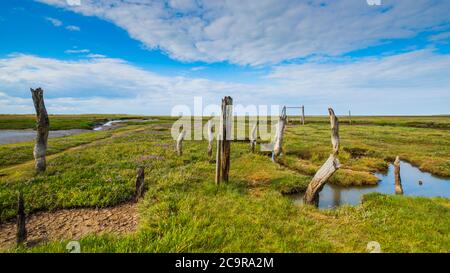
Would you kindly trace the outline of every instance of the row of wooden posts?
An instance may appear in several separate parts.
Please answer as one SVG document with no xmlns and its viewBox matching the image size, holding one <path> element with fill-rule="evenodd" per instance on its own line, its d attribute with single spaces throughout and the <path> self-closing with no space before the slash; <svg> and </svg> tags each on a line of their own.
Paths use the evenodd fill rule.
<svg viewBox="0 0 450 273">
<path fill-rule="evenodd" d="M 231 97 L 227 96 L 222 99 L 221 110 L 221 121 L 217 131 L 216 166 L 215 183 L 219 184 L 223 182 L 228 182 L 230 166 L 231 136 L 232 124 L 233 120 L 232 109 L 233 101 Z M 341 167 L 338 159 L 340 143 L 339 130 L 339 122 L 332 108 L 328 109 L 331 127 L 331 134 L 332 152 L 327 160 L 316 173 L 307 188 L 304 198 L 304 203 L 318 206 L 319 198 L 319 193 L 330 177 Z M 48 137 L 50 124 L 43 97 L 43 91 L 40 87 L 36 89 L 31 89 L 32 97 L 36 112 L 37 130 L 37 135 L 33 153 L 35 160 L 35 170 L 43 173 L 46 169 L 46 154 Z M 23 192 L 19 191 L 17 199 L 17 229 L 16 240 L 19 245 L 25 242 L 27 237 L 25 208 Z M 287 120 L 286 109 L 290 107 L 284 107 L 278 121 L 273 142 L 272 158 L 274 162 L 281 155 L 285 128 Z M 143 196 L 144 192 L 145 171 L 144 167 L 139 167 L 137 170 L 135 195 L 134 199 L 136 202 Z M 400 161 L 398 155 L 394 163 L 395 169 L 395 192 L 398 194 L 403 194 L 400 175 Z M 207 122 L 208 134 L 208 155 L 211 159 L 213 151 L 213 141 L 214 137 L 212 120 Z M 249 138 L 251 151 L 255 153 L 257 142 L 257 135 L 258 121 L 252 127 Z M 177 154 L 181 156 L 183 152 L 182 144 L 187 132 L 183 128 L 178 137 L 176 143 Z M 305 124 L 304 110 L 304 106 L 302 106 L 302 124 Z M 349 111 L 350 121 L 351 125 L 351 114 Z"/>
</svg>

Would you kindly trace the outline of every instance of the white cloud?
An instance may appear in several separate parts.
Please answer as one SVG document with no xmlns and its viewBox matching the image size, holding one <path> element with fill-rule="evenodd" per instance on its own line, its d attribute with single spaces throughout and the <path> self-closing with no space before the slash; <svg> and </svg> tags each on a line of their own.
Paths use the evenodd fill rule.
<svg viewBox="0 0 450 273">
<path fill-rule="evenodd" d="M 235 94 L 244 89 L 245 85 L 208 80 L 200 78 L 170 77 L 163 76 L 134 66 L 120 59 L 103 58 L 92 58 L 75 61 L 65 61 L 28 55 L 13 55 L 0 60 L 0 90 L 10 97 L 10 103 L 17 103 L 11 98 L 17 98 L 21 102 L 29 96 L 29 88 L 39 86 L 45 89 L 46 95 L 54 103 L 49 106 L 52 111 L 73 105 L 72 112 L 106 112 L 116 112 L 121 113 L 142 111 L 142 113 L 167 113 L 172 105 L 186 103 L 194 96 L 202 96 L 211 102 L 227 94 Z M 9 108 L 1 106 L 1 113 Z M 149 108 L 138 107 L 138 105 L 144 105 Z"/>
<path fill-rule="evenodd" d="M 62 26 L 63 25 L 62 21 L 59 20 L 51 17 L 46 17 L 45 19 L 50 22 L 53 26 L 58 27 Z"/>
<path fill-rule="evenodd" d="M 73 25 L 68 25 L 70 26 L 66 26 L 66 29 L 70 31 L 80 31 L 80 27 Z"/>
<path fill-rule="evenodd" d="M 96 16 L 111 22 L 126 30 L 131 37 L 140 41 L 150 49 L 159 48 L 167 52 L 172 58 L 185 61 L 204 61 L 208 62 L 227 61 L 232 63 L 256 65 L 279 62 L 315 54 L 324 55 L 335 55 L 376 44 L 385 39 L 413 37 L 420 31 L 433 29 L 448 21 L 450 5 L 447 0 L 430 1 L 426 0 L 386 0 L 379 6 L 368 6 L 365 0 L 317 0 L 305 1 L 271 0 L 252 1 L 232 0 L 225 1 L 179 0 L 162 1 L 140 0 L 129 1 L 117 0 L 104 1 L 92 0 L 84 0 L 80 6 L 69 6 L 65 0 L 35 0 L 43 3 L 63 7 L 88 16 Z"/>
<path fill-rule="evenodd" d="M 346 113 L 350 108 L 354 114 L 438 114 L 447 113 L 450 102 L 450 55 L 436 55 L 430 49 L 379 58 L 349 59 L 338 64 L 326 62 L 285 65 L 278 65 L 256 84 L 246 84 L 180 76 L 168 77 L 137 67 L 123 60 L 107 58 L 91 58 L 74 61 L 66 61 L 27 55 L 13 55 L 0 60 L 0 107 L 0 112 L 5 113 L 32 112 L 32 105 L 29 96 L 29 87 L 44 87 L 50 113 L 107 113 L 169 114 L 172 107 L 177 104 L 191 104 L 195 96 L 202 96 L 206 104 L 219 102 L 224 95 L 232 95 L 236 104 L 272 104 L 307 105 L 307 114 L 326 114 L 326 108 L 331 105 L 339 113 Z"/>
</svg>

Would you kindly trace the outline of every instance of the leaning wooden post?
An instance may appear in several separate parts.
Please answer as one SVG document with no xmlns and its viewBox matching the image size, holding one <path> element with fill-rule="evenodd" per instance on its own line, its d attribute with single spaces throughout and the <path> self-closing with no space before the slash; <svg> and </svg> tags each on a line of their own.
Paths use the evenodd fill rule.
<svg viewBox="0 0 450 273">
<path fill-rule="evenodd" d="M 26 240 L 27 236 L 26 225 L 26 219 L 24 205 L 24 199 L 23 194 L 21 191 L 18 193 L 17 204 L 17 220 L 16 224 L 17 226 L 16 241 L 18 245 L 23 244 Z"/>
<path fill-rule="evenodd" d="M 212 119 L 210 119 L 207 124 L 208 143 L 208 158 L 210 158 L 212 157 L 213 149 L 213 142 L 214 138 L 213 129 L 214 124 Z"/>
<path fill-rule="evenodd" d="M 400 170 L 400 161 L 399 156 L 397 156 L 394 162 L 394 167 L 395 185 L 395 193 L 398 194 L 403 194 L 403 190 L 401 181 Z"/>
<path fill-rule="evenodd" d="M 257 137 L 257 133 L 258 123 L 257 121 L 253 126 L 249 137 L 251 149 L 252 153 L 254 153 L 256 148 Z"/>
<path fill-rule="evenodd" d="M 287 119 L 286 112 L 286 107 L 284 107 L 281 114 L 279 118 L 279 121 L 276 128 L 276 132 L 274 141 L 274 145 L 272 155 L 272 160 L 275 161 L 278 156 L 282 153 L 282 147 L 284 136 L 284 131 L 286 123 L 286 117 Z"/>
<path fill-rule="evenodd" d="M 177 139 L 176 145 L 176 149 L 179 156 L 182 156 L 183 152 L 183 150 L 182 143 L 186 135 L 186 129 L 185 131 L 183 127 Z"/>
<path fill-rule="evenodd" d="M 47 112 L 45 107 L 43 95 L 43 91 L 40 87 L 36 89 L 31 89 L 32 97 L 34 105 L 36 111 L 37 127 L 37 135 L 36 142 L 34 148 L 33 154 L 35 159 L 35 168 L 37 172 L 41 172 L 45 171 L 46 167 L 46 155 L 47 143 L 49 131 L 49 120 Z"/>
<path fill-rule="evenodd" d="M 306 124 L 305 123 L 305 116 L 304 105 L 302 105 L 302 125 Z"/>
<path fill-rule="evenodd" d="M 332 108 L 328 108 L 329 113 L 331 126 L 331 140 L 333 149 L 333 153 L 329 157 L 323 165 L 317 172 L 309 184 L 306 191 L 304 198 L 304 203 L 313 205 L 318 206 L 319 202 L 319 194 L 323 187 L 331 176 L 339 169 L 340 165 L 338 158 L 339 148 L 340 143 L 338 118 L 336 117 L 334 112 Z"/>
<path fill-rule="evenodd" d="M 232 98 L 228 96 L 222 99 L 222 112 L 219 129 L 218 136 L 217 148 L 216 163 L 216 184 L 220 184 L 222 182 L 228 182 L 230 165 L 230 151 L 232 135 L 232 124 L 233 120 L 232 111 Z"/>
<path fill-rule="evenodd" d="M 134 184 L 136 185 L 135 192 L 135 202 L 136 202 L 142 197 L 144 193 L 145 179 L 145 168 L 142 166 L 137 169 L 136 183 Z"/>
</svg>

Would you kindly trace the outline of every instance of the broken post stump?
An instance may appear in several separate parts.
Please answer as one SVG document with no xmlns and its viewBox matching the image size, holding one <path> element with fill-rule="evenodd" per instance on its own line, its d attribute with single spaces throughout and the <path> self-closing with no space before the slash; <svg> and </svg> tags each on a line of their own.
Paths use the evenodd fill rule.
<svg viewBox="0 0 450 273">
<path fill-rule="evenodd" d="M 258 123 L 256 122 L 253 126 L 252 130 L 251 130 L 249 138 L 250 140 L 250 145 L 252 153 L 254 153 L 256 148 L 257 136 L 257 131 Z"/>
<path fill-rule="evenodd" d="M 319 203 L 319 194 L 323 187 L 327 182 L 330 177 L 339 169 L 340 165 L 338 158 L 339 148 L 340 144 L 339 129 L 339 125 L 338 120 L 332 108 L 328 108 L 330 118 L 331 130 L 332 153 L 322 167 L 318 170 L 313 178 L 309 184 L 305 193 L 304 199 L 304 203 L 314 205 L 317 207 Z"/>
<path fill-rule="evenodd" d="M 26 241 L 27 237 L 26 224 L 26 219 L 24 201 L 23 193 L 19 191 L 17 201 L 17 219 L 16 224 L 17 228 L 16 237 L 16 242 L 18 245 L 22 244 Z"/>
<path fill-rule="evenodd" d="M 208 143 L 208 158 L 210 158 L 211 159 L 213 151 L 213 142 L 214 138 L 213 129 L 214 124 L 212 119 L 210 119 L 207 124 Z"/>
<path fill-rule="evenodd" d="M 352 125 L 352 119 L 351 112 L 349 109 L 349 125 Z"/>
<path fill-rule="evenodd" d="M 183 141 L 186 135 L 186 130 L 183 128 L 178 137 L 176 143 L 176 149 L 179 156 L 182 156 L 183 152 Z"/>
<path fill-rule="evenodd" d="M 42 172 L 46 170 L 46 155 L 47 145 L 49 130 L 49 120 L 47 112 L 45 106 L 43 95 L 43 91 L 40 87 L 36 89 L 31 89 L 32 97 L 34 105 L 36 111 L 37 129 L 37 135 L 33 153 L 35 160 L 35 168 L 37 172 Z"/>
<path fill-rule="evenodd" d="M 135 191 L 135 202 L 136 202 L 142 197 L 143 197 L 144 192 L 145 180 L 145 168 L 141 166 L 137 170 L 137 174 L 135 186 L 136 186 Z"/>
<path fill-rule="evenodd" d="M 222 99 L 222 110 L 220 119 L 220 123 L 218 135 L 217 149 L 216 160 L 216 184 L 220 184 L 222 182 L 228 182 L 229 178 L 230 160 L 230 151 L 232 136 L 232 132 L 233 112 L 232 105 L 233 101 L 231 97 L 227 96 Z"/>
<path fill-rule="evenodd" d="M 401 181 L 400 170 L 400 161 L 399 156 L 397 156 L 394 162 L 394 167 L 395 185 L 395 193 L 398 194 L 403 194 L 403 190 Z"/>
<path fill-rule="evenodd" d="M 287 115 L 286 114 L 286 107 L 283 107 L 282 113 L 281 114 L 279 118 L 279 121 L 276 128 L 276 132 L 274 141 L 274 145 L 272 155 L 272 160 L 275 161 L 278 156 L 282 153 L 282 147 L 284 136 L 284 132 L 286 124 Z"/>
<path fill-rule="evenodd" d="M 302 125 L 305 125 L 305 116 L 304 105 L 302 105 Z"/>
</svg>

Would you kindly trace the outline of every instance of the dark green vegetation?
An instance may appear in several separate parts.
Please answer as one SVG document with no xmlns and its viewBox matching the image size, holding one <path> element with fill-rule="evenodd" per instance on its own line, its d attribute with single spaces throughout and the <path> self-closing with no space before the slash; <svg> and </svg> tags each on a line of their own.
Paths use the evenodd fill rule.
<svg viewBox="0 0 450 273">
<path fill-rule="evenodd" d="M 129 252 L 140 251 L 163 252 L 199 252 L 203 251 L 222 252 L 236 251 L 315 252 L 364 252 L 369 241 L 379 241 L 383 252 L 450 252 L 450 200 L 439 198 L 419 198 L 374 194 L 366 195 L 364 204 L 353 207 L 345 206 L 335 210 L 319 210 L 313 207 L 295 205 L 280 192 L 304 191 L 316 168 L 322 163 L 331 150 L 329 124 L 320 121 L 302 126 L 288 126 L 285 141 L 286 152 L 281 165 L 273 164 L 267 154 L 250 154 L 248 143 L 240 141 L 232 143 L 230 182 L 217 187 L 214 183 L 214 164 L 206 157 L 207 141 L 185 141 L 183 157 L 177 157 L 169 130 L 173 120 L 166 118 L 144 124 L 134 124 L 113 130 L 80 146 L 69 146 L 48 157 L 48 169 L 45 174 L 35 175 L 32 161 L 0 169 L 0 221 L 14 216 L 15 194 L 19 188 L 24 192 L 27 212 L 74 207 L 103 207 L 124 202 L 132 198 L 137 167 L 144 165 L 146 169 L 147 194 L 139 203 L 140 221 L 138 232 L 128 236 L 107 235 L 92 235 L 82 239 L 81 244 L 84 252 Z M 450 131 L 438 128 L 429 129 L 400 126 L 354 125 L 341 124 L 342 149 L 340 157 L 343 168 L 333 179 L 333 183 L 350 184 L 362 184 L 372 177 L 371 172 L 385 169 L 388 161 L 398 154 L 403 158 L 433 173 L 450 175 Z M 11 250 L 13 251 L 52 252 L 65 252 L 65 242 L 51 242 L 32 248 Z M 89 138 L 91 133 L 78 135 L 84 139 Z"/>
</svg>

